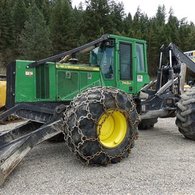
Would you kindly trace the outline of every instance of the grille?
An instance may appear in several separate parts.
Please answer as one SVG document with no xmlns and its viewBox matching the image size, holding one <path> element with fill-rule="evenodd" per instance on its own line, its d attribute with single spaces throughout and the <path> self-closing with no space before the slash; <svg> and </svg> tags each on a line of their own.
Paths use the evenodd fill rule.
<svg viewBox="0 0 195 195">
<path fill-rule="evenodd" d="M 42 99 L 46 99 L 49 98 L 49 67 L 46 65 L 40 65 L 42 66 L 36 67 L 36 98 Z"/>
</svg>

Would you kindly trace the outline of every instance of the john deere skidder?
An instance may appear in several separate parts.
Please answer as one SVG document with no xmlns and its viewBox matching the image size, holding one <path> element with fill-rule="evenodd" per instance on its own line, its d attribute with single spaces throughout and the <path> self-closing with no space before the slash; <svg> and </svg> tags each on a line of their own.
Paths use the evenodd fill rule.
<svg viewBox="0 0 195 195">
<path fill-rule="evenodd" d="M 148 71 L 146 49 L 146 41 L 113 35 L 103 35 L 102 37 L 92 42 L 72 50 L 35 62 L 18 60 L 7 67 L 7 90 L 6 105 L 7 111 L 0 116 L 1 121 L 12 113 L 27 120 L 24 124 L 11 130 L 0 133 L 0 179 L 2 184 L 5 179 L 23 158 L 35 145 L 40 143 L 55 136 L 63 136 L 70 150 L 82 161 L 87 164 L 93 164 L 106 165 L 109 163 L 116 163 L 128 156 L 135 140 L 138 136 L 137 128 L 140 121 L 139 113 L 141 116 L 140 128 L 145 129 L 152 127 L 157 121 L 158 117 L 173 117 L 177 115 L 176 123 L 179 127 L 179 131 L 187 138 L 195 140 L 195 88 L 191 88 L 188 92 L 182 95 L 182 84 L 185 65 L 195 73 L 195 64 L 178 49 L 174 44 L 170 44 L 168 48 L 161 48 L 160 59 L 157 78 L 155 82 L 150 82 Z M 77 56 L 89 51 L 90 55 L 89 64 L 79 64 Z"/>
</svg>

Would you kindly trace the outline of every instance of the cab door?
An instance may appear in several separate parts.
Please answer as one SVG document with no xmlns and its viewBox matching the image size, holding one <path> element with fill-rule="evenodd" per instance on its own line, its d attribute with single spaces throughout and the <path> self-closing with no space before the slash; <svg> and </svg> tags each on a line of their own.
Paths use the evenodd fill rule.
<svg viewBox="0 0 195 195">
<path fill-rule="evenodd" d="M 136 42 L 135 47 L 136 54 L 135 73 L 135 78 L 136 82 L 135 84 L 137 93 L 138 92 L 139 92 L 143 86 L 149 83 L 150 81 L 150 79 L 148 73 L 147 64 L 146 49 L 146 45 L 142 42 Z"/>
<path fill-rule="evenodd" d="M 120 89 L 124 90 L 125 92 L 133 94 L 136 90 L 134 87 L 134 76 L 133 71 L 134 73 L 134 68 L 133 62 L 134 64 L 133 49 L 133 44 L 134 43 L 130 42 L 119 41 L 118 61 L 118 70 L 119 68 L 118 75 L 118 80 L 117 87 Z"/>
</svg>

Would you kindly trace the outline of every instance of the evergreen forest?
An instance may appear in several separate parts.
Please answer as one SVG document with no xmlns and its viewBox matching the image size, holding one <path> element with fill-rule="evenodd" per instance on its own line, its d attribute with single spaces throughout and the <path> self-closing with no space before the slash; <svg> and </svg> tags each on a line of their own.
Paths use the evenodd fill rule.
<svg viewBox="0 0 195 195">
<path fill-rule="evenodd" d="M 148 63 L 150 67 L 150 74 L 155 75 L 158 61 L 159 49 L 162 44 L 167 44 L 171 42 L 175 43 L 181 50 L 186 51 L 195 49 L 195 27 L 193 22 L 188 21 L 184 18 L 180 20 L 174 15 L 174 9 L 166 10 L 165 6 L 160 6 L 156 8 L 156 13 L 153 17 L 149 17 L 138 7 L 134 16 L 130 13 L 126 14 L 124 10 L 124 6 L 122 2 L 120 3 L 113 0 L 86 0 L 84 4 L 80 3 L 78 7 L 73 7 L 70 0 L 0 0 L 0 66 L 5 68 L 8 63 L 17 59 L 38 60 L 73 48 L 98 38 L 103 34 L 109 33 L 147 40 L 148 50 Z"/>
</svg>

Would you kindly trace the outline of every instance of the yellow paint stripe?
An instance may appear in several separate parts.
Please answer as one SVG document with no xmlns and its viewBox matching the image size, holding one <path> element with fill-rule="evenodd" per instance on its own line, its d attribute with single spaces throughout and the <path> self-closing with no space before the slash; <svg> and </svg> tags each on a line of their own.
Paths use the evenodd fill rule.
<svg viewBox="0 0 195 195">
<path fill-rule="evenodd" d="M 95 67 L 85 66 L 80 66 L 72 65 L 60 64 L 56 64 L 56 68 L 63 69 L 79 70 L 88 71 L 99 71 L 100 70 L 99 67 Z"/>
</svg>

